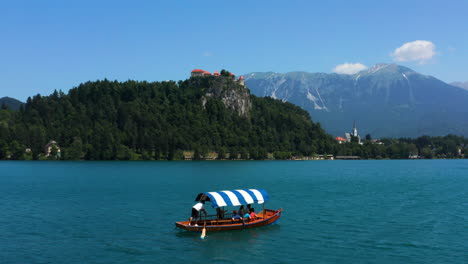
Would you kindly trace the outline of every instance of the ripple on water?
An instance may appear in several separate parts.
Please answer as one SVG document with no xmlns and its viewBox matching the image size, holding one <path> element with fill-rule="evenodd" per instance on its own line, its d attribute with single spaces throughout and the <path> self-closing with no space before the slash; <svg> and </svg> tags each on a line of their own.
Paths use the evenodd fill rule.
<svg viewBox="0 0 468 264">
<path fill-rule="evenodd" d="M 113 252 L 122 253 L 128 255 L 136 255 L 138 256 L 145 255 L 149 254 L 149 252 L 138 248 L 129 247 L 115 244 L 108 243 L 106 246 L 106 251 Z"/>
</svg>

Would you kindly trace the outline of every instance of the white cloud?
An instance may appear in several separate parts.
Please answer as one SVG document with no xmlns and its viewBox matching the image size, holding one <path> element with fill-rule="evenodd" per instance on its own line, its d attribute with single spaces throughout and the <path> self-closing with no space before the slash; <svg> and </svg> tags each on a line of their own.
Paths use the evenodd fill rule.
<svg viewBox="0 0 468 264">
<path fill-rule="evenodd" d="M 391 55 L 395 61 L 399 62 L 412 61 L 417 61 L 421 64 L 423 64 L 433 57 L 436 54 L 435 49 L 435 45 L 431 41 L 421 40 L 415 40 L 417 41 L 409 42 L 404 44 L 400 47 L 396 49 Z"/>
<path fill-rule="evenodd" d="M 354 74 L 360 71 L 367 69 L 368 67 L 360 63 L 346 63 L 338 65 L 333 69 L 333 72 L 340 74 Z"/>
</svg>

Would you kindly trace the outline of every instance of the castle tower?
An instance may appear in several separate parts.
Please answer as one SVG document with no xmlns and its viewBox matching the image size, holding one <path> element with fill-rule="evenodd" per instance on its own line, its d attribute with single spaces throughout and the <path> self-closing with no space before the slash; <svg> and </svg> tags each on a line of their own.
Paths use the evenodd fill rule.
<svg viewBox="0 0 468 264">
<path fill-rule="evenodd" d="M 242 76 L 240 76 L 238 80 L 238 84 L 244 86 L 245 86 L 244 77 Z"/>
</svg>

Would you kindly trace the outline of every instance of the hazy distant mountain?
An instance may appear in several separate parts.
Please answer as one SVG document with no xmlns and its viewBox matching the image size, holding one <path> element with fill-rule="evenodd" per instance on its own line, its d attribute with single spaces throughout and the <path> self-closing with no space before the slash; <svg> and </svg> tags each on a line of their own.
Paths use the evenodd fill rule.
<svg viewBox="0 0 468 264">
<path fill-rule="evenodd" d="M 464 89 L 467 90 L 468 90 L 468 81 L 464 82 L 455 82 L 449 83 L 453 86 L 459 87 Z"/>
<path fill-rule="evenodd" d="M 293 72 L 283 74 L 270 72 L 262 73 L 251 73 L 245 75 L 246 83 L 253 94 L 260 96 L 269 96 L 291 102 L 309 111 L 314 121 L 320 122 L 327 132 L 337 135 L 342 135 L 346 132 L 350 132 L 354 120 L 357 120 L 358 132 L 363 136 L 369 132 L 373 137 L 413 137 L 423 135 L 445 135 L 450 133 L 468 136 L 468 91 L 452 86 L 433 77 L 418 73 L 406 67 L 393 64 L 378 64 L 371 68 L 352 75 L 319 73 Z"/>
<path fill-rule="evenodd" d="M 19 110 L 20 106 L 24 103 L 16 99 L 8 97 L 2 97 L 4 98 L 0 98 L 0 107 L 5 104 L 6 106 L 7 104 L 8 109 L 15 110 Z"/>
</svg>

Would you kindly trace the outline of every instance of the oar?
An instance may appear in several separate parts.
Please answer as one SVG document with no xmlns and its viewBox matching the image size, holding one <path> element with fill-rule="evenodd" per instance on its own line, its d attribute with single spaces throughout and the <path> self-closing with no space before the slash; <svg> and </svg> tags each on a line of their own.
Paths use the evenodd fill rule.
<svg viewBox="0 0 468 264">
<path fill-rule="evenodd" d="M 203 226 L 201 237 L 199 238 L 204 239 L 205 239 L 206 235 L 206 220 L 204 223 L 204 228 Z"/>
</svg>

